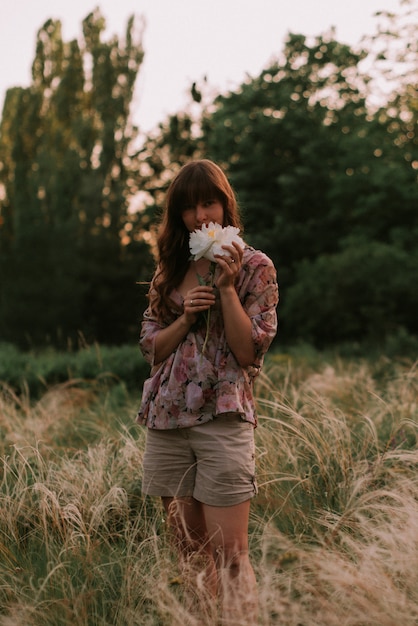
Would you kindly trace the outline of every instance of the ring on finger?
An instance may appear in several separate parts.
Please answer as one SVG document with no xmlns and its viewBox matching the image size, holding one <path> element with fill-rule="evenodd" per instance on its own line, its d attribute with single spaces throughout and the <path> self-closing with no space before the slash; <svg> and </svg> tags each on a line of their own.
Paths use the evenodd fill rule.
<svg viewBox="0 0 418 626">
<path fill-rule="evenodd" d="M 190 306 L 193 306 L 193 301 L 191 298 L 190 302 Z"/>
</svg>

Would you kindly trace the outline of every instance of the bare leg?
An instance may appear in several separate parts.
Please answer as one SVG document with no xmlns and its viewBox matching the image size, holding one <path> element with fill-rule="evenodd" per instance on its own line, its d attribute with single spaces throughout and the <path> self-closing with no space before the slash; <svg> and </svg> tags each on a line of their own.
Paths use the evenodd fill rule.
<svg viewBox="0 0 418 626">
<path fill-rule="evenodd" d="M 222 600 L 222 624 L 233 626 L 237 624 L 252 626 L 257 623 L 258 611 L 256 581 L 253 569 L 249 560 L 248 547 L 248 522 L 250 506 L 250 500 L 238 505 L 226 507 L 216 507 L 202 504 L 190 496 L 182 498 L 162 498 L 169 524 L 174 531 L 176 546 L 182 559 L 184 571 L 198 572 L 193 583 L 201 598 L 205 590 L 214 599 L 218 592 Z M 201 585 L 197 584 L 200 576 Z"/>
<path fill-rule="evenodd" d="M 203 505 L 192 497 L 173 498 L 165 497 L 162 500 L 167 516 L 168 523 L 174 532 L 176 547 L 182 560 L 182 566 L 185 574 L 192 572 L 196 574 L 194 585 L 200 588 L 200 594 L 208 594 L 211 598 L 215 598 L 217 594 L 217 576 L 216 567 L 203 513 Z"/>
<path fill-rule="evenodd" d="M 250 505 L 250 500 L 240 504 L 228 507 L 216 507 L 203 505 L 204 516 L 206 527 L 217 568 L 223 607 L 222 616 L 224 625 L 246 624 L 253 626 L 257 623 L 258 608 L 257 603 L 257 592 L 255 575 L 249 559 L 248 548 L 248 524 Z"/>
</svg>

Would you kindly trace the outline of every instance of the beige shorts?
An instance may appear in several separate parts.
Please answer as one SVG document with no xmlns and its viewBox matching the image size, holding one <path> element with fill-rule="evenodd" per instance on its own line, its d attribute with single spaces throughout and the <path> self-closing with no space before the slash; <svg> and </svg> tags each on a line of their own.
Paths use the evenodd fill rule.
<svg viewBox="0 0 418 626">
<path fill-rule="evenodd" d="M 238 414 L 225 414 L 201 425 L 189 428 L 162 430 L 148 429 L 143 465 L 143 475 L 142 492 L 148 495 L 175 497 L 192 496 L 200 502 L 213 506 L 232 506 L 243 502 L 256 495 L 254 428 L 252 424 L 241 420 Z"/>
</svg>

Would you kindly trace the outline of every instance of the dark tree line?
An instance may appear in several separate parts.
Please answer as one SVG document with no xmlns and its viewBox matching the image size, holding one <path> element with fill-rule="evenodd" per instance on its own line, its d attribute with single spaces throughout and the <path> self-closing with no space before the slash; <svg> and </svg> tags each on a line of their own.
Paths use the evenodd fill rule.
<svg viewBox="0 0 418 626">
<path fill-rule="evenodd" d="M 249 243 L 266 251 L 276 263 L 282 295 L 280 309 L 281 341 L 310 341 L 320 346 L 346 341 L 372 340 L 378 343 L 397 332 L 418 335 L 418 254 L 416 244 L 418 233 L 417 50 L 406 46 L 404 56 L 393 63 L 390 37 L 411 37 L 411 19 L 402 27 L 395 17 L 363 51 L 356 51 L 326 35 L 309 42 L 303 35 L 289 34 L 279 59 L 256 77 L 247 79 L 236 91 L 211 98 L 206 93 L 207 85 L 192 85 L 190 110 L 169 117 L 134 153 L 136 129 L 131 126 L 129 112 L 135 79 L 144 55 L 133 18 L 129 21 L 125 41 L 103 42 L 104 21 L 97 11 L 83 22 L 83 44 L 62 42 L 59 22 L 49 22 L 39 31 L 32 86 L 26 90 L 15 88 L 7 93 L 0 130 L 0 285 L 0 339 L 36 343 L 80 333 L 108 344 L 137 339 L 139 315 L 144 305 L 144 291 L 135 282 L 149 279 L 153 270 L 152 241 L 168 182 L 181 165 L 191 158 L 211 157 L 225 167 L 238 194 Z M 387 74 L 388 61 L 402 68 L 393 93 L 373 109 L 369 102 L 379 74 Z M 129 211 L 130 201 L 140 191 L 143 203 L 140 212 Z M 374 81 L 361 69 L 363 60 L 373 59 Z"/>
</svg>

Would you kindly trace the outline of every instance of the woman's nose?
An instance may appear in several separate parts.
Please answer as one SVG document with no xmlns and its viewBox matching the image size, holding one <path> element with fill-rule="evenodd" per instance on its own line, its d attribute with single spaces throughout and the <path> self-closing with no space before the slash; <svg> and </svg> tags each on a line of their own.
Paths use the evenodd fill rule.
<svg viewBox="0 0 418 626">
<path fill-rule="evenodd" d="M 206 219 L 207 215 L 206 210 L 204 206 L 198 204 L 196 207 L 196 218 L 199 223 L 204 223 Z"/>
</svg>

